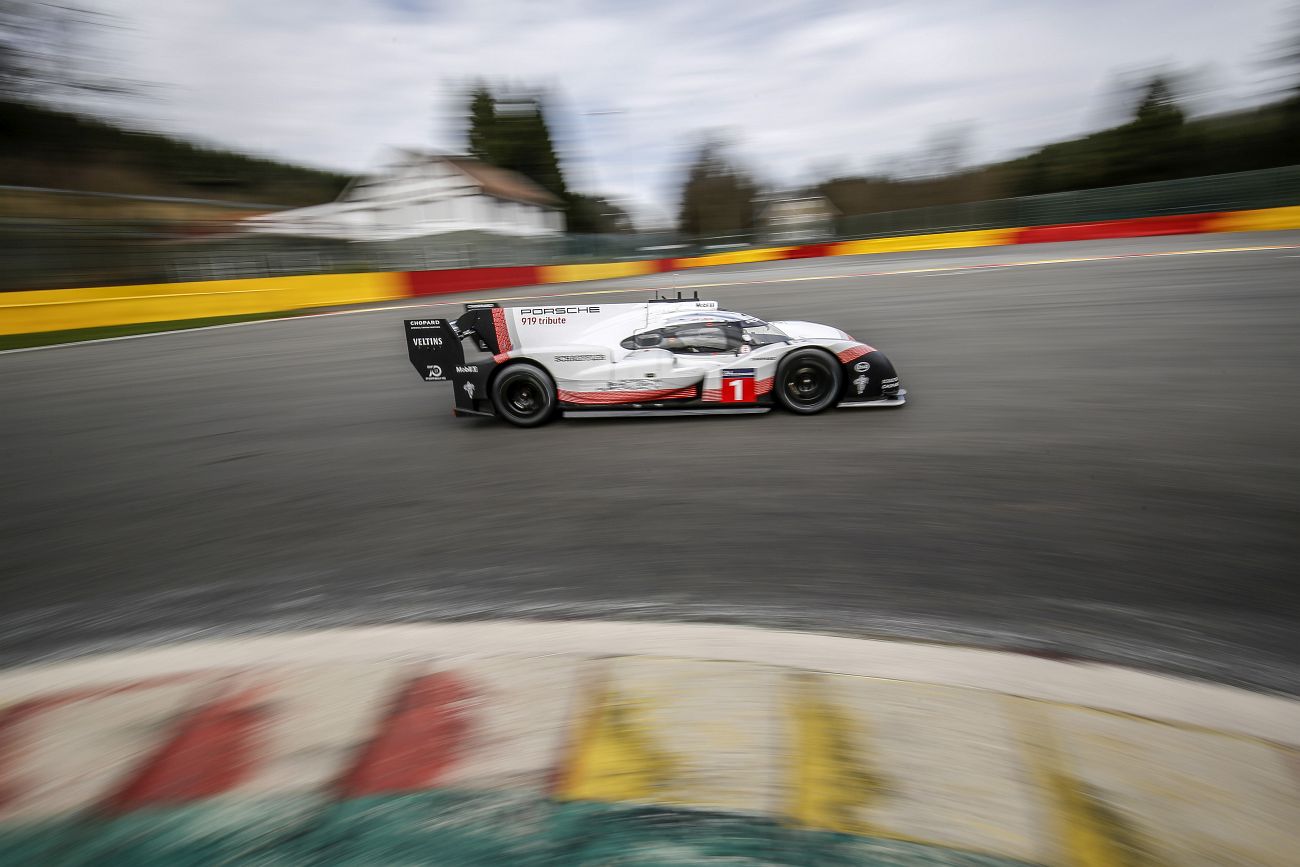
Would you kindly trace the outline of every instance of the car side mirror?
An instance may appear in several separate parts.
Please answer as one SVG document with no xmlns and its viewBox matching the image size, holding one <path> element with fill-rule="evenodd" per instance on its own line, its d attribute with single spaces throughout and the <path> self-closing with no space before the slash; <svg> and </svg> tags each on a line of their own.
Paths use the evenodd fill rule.
<svg viewBox="0 0 1300 867">
<path fill-rule="evenodd" d="M 651 332 L 647 333 L 638 334 L 634 336 L 634 343 L 637 348 L 651 348 L 659 346 L 662 341 L 661 335 Z"/>
</svg>

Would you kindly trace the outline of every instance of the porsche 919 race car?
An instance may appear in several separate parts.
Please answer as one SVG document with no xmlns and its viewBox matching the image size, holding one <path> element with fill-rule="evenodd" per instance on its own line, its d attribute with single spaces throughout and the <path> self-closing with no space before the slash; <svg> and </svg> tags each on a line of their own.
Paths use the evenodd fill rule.
<svg viewBox="0 0 1300 867">
<path fill-rule="evenodd" d="M 833 407 L 898 407 L 907 401 L 894 367 L 881 352 L 832 327 L 801 321 L 768 322 L 745 314 L 720 310 L 717 302 L 680 297 L 636 303 L 598 304 L 545 304 L 504 309 L 493 303 L 470 303 L 460 318 L 405 320 L 409 360 L 426 381 L 452 381 L 456 416 L 496 416 L 523 428 L 543 424 L 556 416 L 673 415 L 764 413 L 776 405 L 796 414 L 812 414 Z"/>
</svg>

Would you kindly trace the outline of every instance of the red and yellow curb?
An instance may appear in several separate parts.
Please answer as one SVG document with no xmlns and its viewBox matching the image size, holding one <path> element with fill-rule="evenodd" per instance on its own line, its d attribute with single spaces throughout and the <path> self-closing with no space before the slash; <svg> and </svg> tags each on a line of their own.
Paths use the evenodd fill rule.
<svg viewBox="0 0 1300 867">
<path fill-rule="evenodd" d="M 291 838 L 305 803 L 314 822 L 345 812 L 425 804 L 388 828 L 395 835 L 448 824 L 447 806 L 460 799 L 459 817 L 486 840 L 543 840 L 537 826 L 545 815 L 639 810 L 673 814 L 676 826 L 695 817 L 760 823 L 785 835 L 834 834 L 875 849 L 927 853 L 907 863 L 1038 864 L 1120 867 L 1136 863 L 1288 865 L 1300 843 L 1295 737 L 1300 703 L 1152 674 L 980 650 L 702 625 L 501 623 L 368 628 L 211 641 L 121 653 L 0 673 L 0 861 L 7 863 L 96 863 L 94 858 L 58 860 L 51 852 L 124 842 L 166 847 L 200 839 L 233 852 L 265 816 Z M 503 797 L 532 815 L 519 836 L 473 810 Z M 519 863 L 515 858 L 457 861 L 442 838 L 439 863 Z M 808 852 L 784 863 L 835 863 Z M 185 832 L 169 836 L 162 818 L 171 815 Z M 131 863 L 200 863 L 160 857 Z M 371 863 L 427 863 L 388 856 Z"/>
<path fill-rule="evenodd" d="M 618 279 L 695 268 L 811 258 L 1186 234 L 1300 229 L 1300 206 L 1254 210 L 1192 214 L 1068 224 L 935 233 L 790 246 L 739 249 L 686 258 L 531 266 L 471 268 L 424 271 L 315 275 L 180 283 L 11 292 L 0 295 L 0 334 L 20 334 L 262 314 L 369 303 L 524 286 Z"/>
</svg>

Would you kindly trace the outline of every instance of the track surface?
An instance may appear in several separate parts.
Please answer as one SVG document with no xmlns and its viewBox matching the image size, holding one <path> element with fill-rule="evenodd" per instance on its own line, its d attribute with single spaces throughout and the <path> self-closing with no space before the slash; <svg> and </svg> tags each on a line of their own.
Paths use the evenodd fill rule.
<svg viewBox="0 0 1300 867">
<path fill-rule="evenodd" d="M 701 294 L 760 316 L 830 322 L 886 350 L 915 401 L 903 410 L 744 417 L 561 422 L 533 432 L 451 416 L 447 386 L 422 383 L 405 360 L 398 309 L 1 355 L 0 659 L 8 660 L 197 631 L 487 616 L 620 616 L 727 620 L 1043 649 L 1300 692 L 1300 461 L 1300 248 L 887 275 L 880 271 L 1299 242 L 1297 233 L 1267 233 L 775 263 L 574 287 L 578 292 L 719 282 Z M 548 286 L 500 296 L 553 293 Z"/>
</svg>

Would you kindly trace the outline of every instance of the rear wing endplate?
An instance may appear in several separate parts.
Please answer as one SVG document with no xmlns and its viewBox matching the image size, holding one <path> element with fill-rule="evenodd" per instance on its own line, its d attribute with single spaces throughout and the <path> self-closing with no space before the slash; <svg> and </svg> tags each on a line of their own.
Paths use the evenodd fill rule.
<svg viewBox="0 0 1300 867">
<path fill-rule="evenodd" d="M 457 366 L 464 364 L 464 350 L 455 326 L 446 319 L 426 319 L 422 320 L 404 320 L 408 355 L 415 370 L 427 381 L 445 381 L 450 379 Z"/>
</svg>

